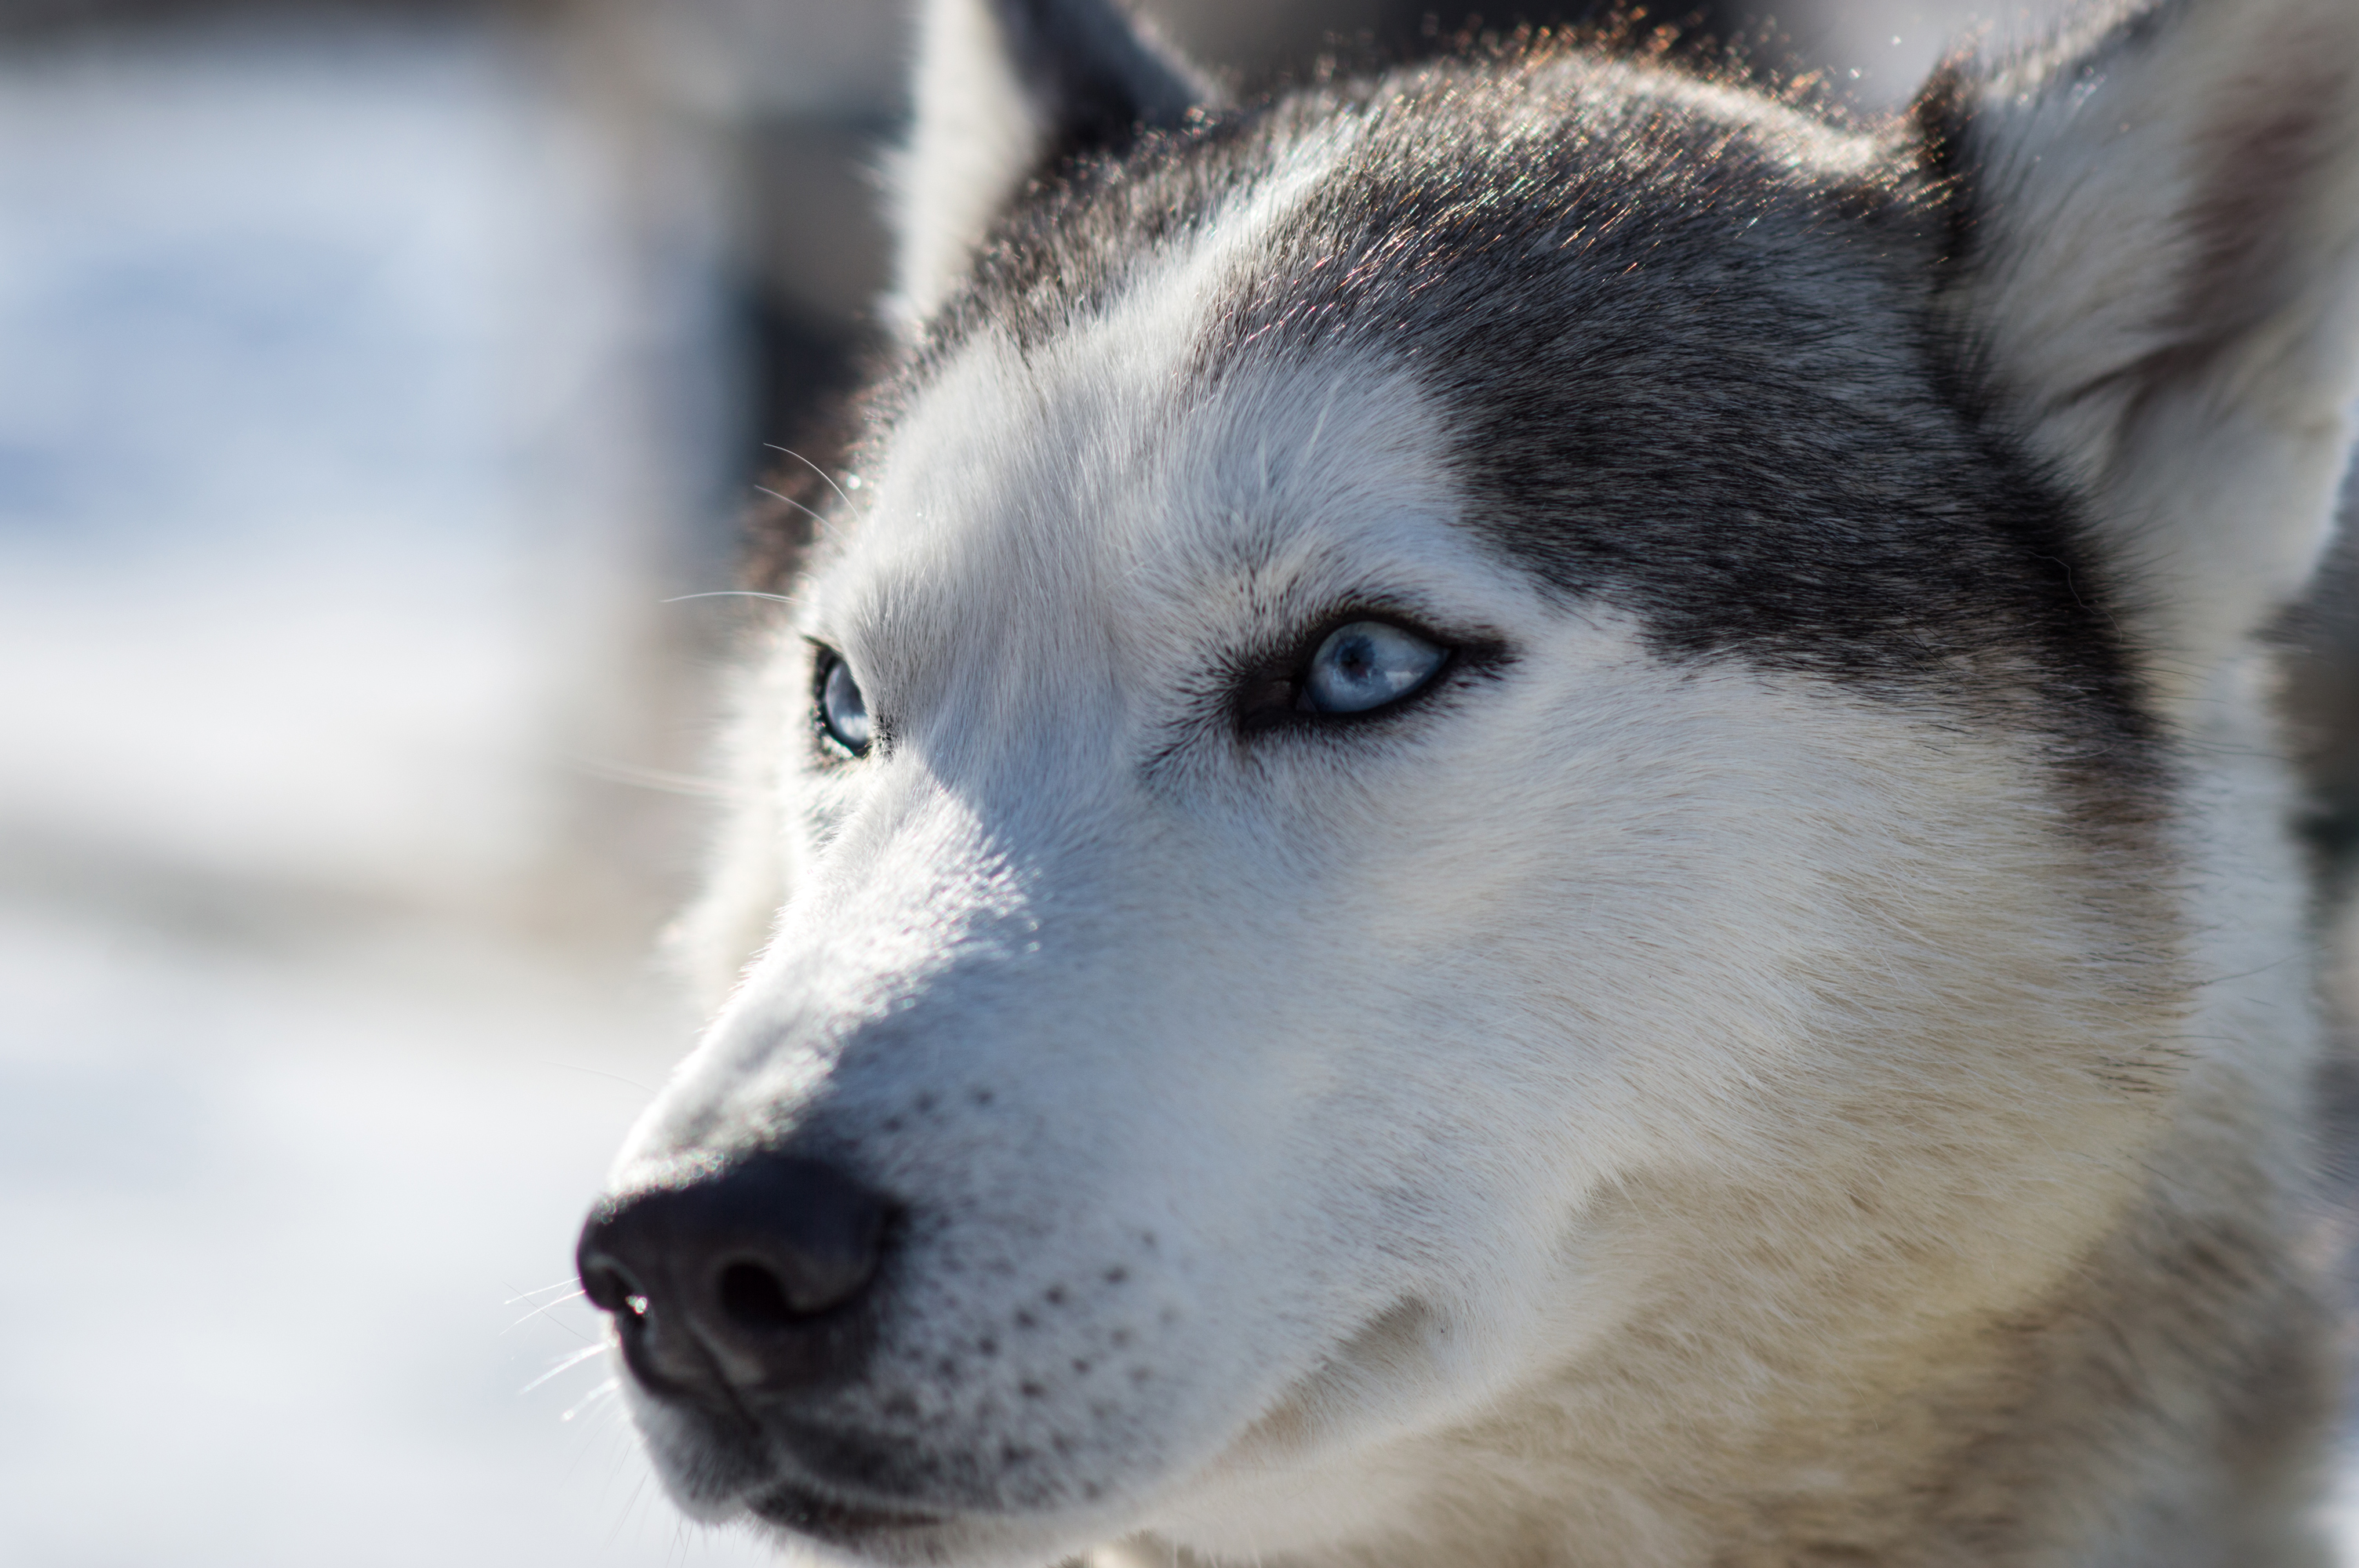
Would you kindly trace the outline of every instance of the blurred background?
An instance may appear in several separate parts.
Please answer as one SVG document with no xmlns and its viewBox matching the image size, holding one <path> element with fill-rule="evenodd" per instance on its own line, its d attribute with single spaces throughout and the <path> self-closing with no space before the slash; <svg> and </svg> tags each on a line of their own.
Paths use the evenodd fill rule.
<svg viewBox="0 0 2359 1568">
<path fill-rule="evenodd" d="M 571 1290 L 570 1236 L 624 1128 L 693 1033 L 647 955 L 696 856 L 712 670 L 730 642 L 729 587 L 737 522 L 755 481 L 853 376 L 886 262 L 874 174 L 902 118 L 903 0 L 0 0 L 0 1229 L 14 1260 L 0 1329 L 0 1562 L 23 1567 L 751 1563 L 749 1542 L 679 1525 L 624 1429 Z M 1419 46 L 1465 16 L 1428 0 L 1148 0 L 1175 40 L 1240 78 Z M 1901 98 L 1958 27 L 2027 25 L 2038 7 L 1790 0 L 1753 57 L 1810 70 L 1868 111 Z M 2359 648 L 2346 570 L 2299 632 L 2294 700 L 2306 721 L 2321 855 L 2349 843 L 2359 804 Z M 1743 3 L 1698 11 L 1707 31 L 1755 32 Z M 1492 4 L 1492 26 L 1584 9 Z"/>
</svg>

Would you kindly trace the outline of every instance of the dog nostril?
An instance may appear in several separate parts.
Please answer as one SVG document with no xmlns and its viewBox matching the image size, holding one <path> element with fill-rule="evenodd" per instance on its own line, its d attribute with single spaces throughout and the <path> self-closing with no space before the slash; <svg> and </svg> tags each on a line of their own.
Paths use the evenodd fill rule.
<svg viewBox="0 0 2359 1568">
<path fill-rule="evenodd" d="M 719 1275 L 716 1293 L 723 1311 L 739 1326 L 758 1331 L 790 1326 L 810 1314 L 797 1312 L 777 1275 L 756 1261 L 736 1261 L 726 1266 Z"/>
<path fill-rule="evenodd" d="M 627 1271 L 607 1259 L 585 1262 L 579 1271 L 584 1293 L 592 1305 L 610 1314 L 644 1317 L 647 1309 L 647 1295 Z"/>
</svg>

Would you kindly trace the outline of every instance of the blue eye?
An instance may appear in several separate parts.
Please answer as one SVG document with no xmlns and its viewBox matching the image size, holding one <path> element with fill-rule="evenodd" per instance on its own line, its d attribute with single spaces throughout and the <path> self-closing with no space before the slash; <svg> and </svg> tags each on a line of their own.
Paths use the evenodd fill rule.
<svg viewBox="0 0 2359 1568">
<path fill-rule="evenodd" d="M 829 652 L 821 679 L 818 703 L 820 722 L 828 737 L 855 757 L 864 753 L 872 741 L 872 725 L 864 697 L 841 656 Z"/>
<path fill-rule="evenodd" d="M 1314 713 L 1361 714 L 1384 707 L 1420 688 L 1439 671 L 1448 656 L 1447 650 L 1396 625 L 1371 621 L 1349 623 L 1330 634 L 1313 654 L 1301 690 L 1302 704 Z"/>
</svg>

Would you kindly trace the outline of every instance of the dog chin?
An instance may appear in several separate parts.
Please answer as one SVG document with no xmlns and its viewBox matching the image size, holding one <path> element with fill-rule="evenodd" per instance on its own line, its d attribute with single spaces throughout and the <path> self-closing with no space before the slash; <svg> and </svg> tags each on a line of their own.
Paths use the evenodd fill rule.
<svg viewBox="0 0 2359 1568">
<path fill-rule="evenodd" d="M 747 1524 L 804 1559 L 856 1568 L 924 1568 L 954 1563 L 960 1568 L 1045 1568 L 1121 1530 L 1118 1522 L 1048 1516 L 998 1516 L 937 1510 L 890 1499 L 853 1497 L 801 1477 L 780 1475 L 773 1464 L 693 1430 L 658 1405 L 642 1426 L 660 1482 L 683 1514 L 712 1527 Z"/>
<path fill-rule="evenodd" d="M 850 1499 L 802 1480 L 769 1474 L 752 1476 L 733 1464 L 717 1465 L 697 1448 L 651 1444 L 661 1481 L 676 1505 L 692 1519 L 712 1526 L 747 1525 L 807 1560 L 852 1565 L 916 1565 L 948 1563 L 1037 1567 L 1064 1556 L 1049 1542 L 1049 1532 L 1010 1529 L 1010 1523 Z M 1041 1540 L 1038 1550 L 1027 1550 L 1020 1537 L 1037 1532 Z"/>
<path fill-rule="evenodd" d="M 945 1541 L 972 1533 L 963 1521 L 943 1515 L 848 1502 L 793 1480 L 781 1480 L 749 1496 L 743 1507 L 757 1523 L 806 1547 L 817 1546 L 829 1555 L 865 1563 L 899 1563 L 940 1561 L 946 1555 Z"/>
<path fill-rule="evenodd" d="M 1082 1533 L 1046 1519 L 922 1515 L 847 1505 L 788 1483 L 747 1500 L 745 1515 L 765 1534 L 799 1557 L 847 1568 L 1037 1568 L 1069 1560 L 1104 1532 Z"/>
</svg>

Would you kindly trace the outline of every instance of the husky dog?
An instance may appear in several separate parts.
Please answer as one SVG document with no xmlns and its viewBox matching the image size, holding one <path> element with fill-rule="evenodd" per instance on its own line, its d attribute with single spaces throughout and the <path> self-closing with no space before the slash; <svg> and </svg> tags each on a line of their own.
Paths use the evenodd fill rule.
<svg viewBox="0 0 2359 1568">
<path fill-rule="evenodd" d="M 1103 1563 L 2277 1565 L 2325 1561 L 2311 1517 L 2334 1389 L 2328 1316 L 2299 1250 L 2316 1042 L 2302 894 L 2266 723 L 2263 634 L 2320 555 L 2345 455 L 2359 340 L 2359 0 L 2180 0 L 2103 10 L 2031 54 L 1946 67 L 1893 122 L 1858 125 L 1636 48 L 1533 39 L 1235 103 L 1098 0 L 931 0 L 900 217 L 899 353 L 745 701 L 744 798 L 692 939 L 716 980 L 715 1022 L 632 1137 L 579 1254 L 658 1466 L 690 1515 L 755 1520 L 821 1561 L 1033 1568 L 1089 1552 Z"/>
</svg>

